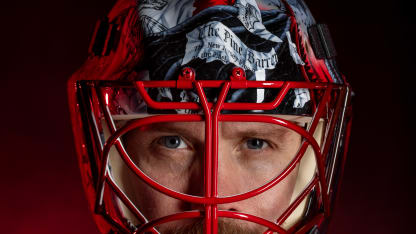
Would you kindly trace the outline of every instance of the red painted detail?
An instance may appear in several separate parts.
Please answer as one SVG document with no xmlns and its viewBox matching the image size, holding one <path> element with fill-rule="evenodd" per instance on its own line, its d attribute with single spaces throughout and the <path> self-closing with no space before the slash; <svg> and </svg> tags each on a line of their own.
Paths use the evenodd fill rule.
<svg viewBox="0 0 416 234">
<path fill-rule="evenodd" d="M 176 83 L 176 88 L 181 89 L 192 89 L 193 87 L 193 83 L 195 80 L 195 70 L 189 67 L 186 67 L 182 69 L 181 74 L 180 74 Z"/>
<path fill-rule="evenodd" d="M 205 159 L 204 168 L 204 196 L 207 198 L 212 198 L 213 196 L 212 187 L 213 189 L 213 181 L 212 179 L 213 175 L 212 173 L 213 169 L 212 160 L 213 162 L 212 155 L 212 120 L 211 107 L 208 105 L 208 101 L 205 94 L 202 86 L 200 82 L 196 83 L 196 87 L 204 113 L 205 117 L 205 150 L 204 161 Z M 205 205 L 205 220 L 204 218 L 205 223 L 204 227 L 205 233 L 212 233 L 213 225 L 212 218 L 214 213 L 213 210 L 213 204 Z"/>
<path fill-rule="evenodd" d="M 244 69 L 243 69 L 240 67 L 236 67 L 232 69 L 232 75 L 230 76 L 230 80 L 233 81 L 235 80 L 238 81 L 246 80 L 246 75 Z"/>
<path fill-rule="evenodd" d="M 292 35 L 295 35 L 295 42 L 297 46 L 298 52 L 305 64 L 305 65 L 300 67 L 303 74 L 306 79 L 315 82 L 333 82 L 333 79 L 330 74 L 324 60 L 318 59 L 315 56 L 311 46 L 306 46 L 306 44 L 310 44 L 309 40 L 303 35 L 308 32 L 302 32 L 300 28 L 297 23 L 296 16 L 291 6 L 287 2 L 287 0 L 282 0 L 283 3 L 288 11 L 290 17 L 292 21 L 290 31 Z"/>
<path fill-rule="evenodd" d="M 189 81 L 194 81 L 195 79 L 195 72 L 192 68 L 188 67 L 184 67 L 186 68 L 183 68 L 180 75 L 179 76 L 178 80 Z"/>
<path fill-rule="evenodd" d="M 232 73 L 230 77 L 230 79 L 232 82 L 232 88 L 235 89 L 244 89 L 248 87 L 246 77 L 245 70 L 240 67 L 236 67 L 232 69 Z"/>
<path fill-rule="evenodd" d="M 207 8 L 218 5 L 233 5 L 235 1 L 236 0 L 197 0 L 199 1 L 195 1 L 194 6 L 196 8 L 193 13 L 193 15 L 195 15 L 201 11 Z"/>
</svg>

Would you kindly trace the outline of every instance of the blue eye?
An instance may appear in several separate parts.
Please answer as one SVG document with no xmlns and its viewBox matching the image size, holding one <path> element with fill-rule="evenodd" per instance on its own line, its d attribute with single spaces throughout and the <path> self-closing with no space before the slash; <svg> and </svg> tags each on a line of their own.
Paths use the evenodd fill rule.
<svg viewBox="0 0 416 234">
<path fill-rule="evenodd" d="M 159 143 L 160 144 L 168 148 L 172 149 L 176 149 L 187 148 L 187 146 L 185 142 L 178 136 L 164 136 L 160 138 Z"/>
<path fill-rule="evenodd" d="M 246 143 L 247 147 L 247 148 L 252 149 L 262 149 L 268 145 L 269 144 L 265 141 L 261 139 L 255 138 L 250 138 L 252 139 L 248 139 Z"/>
</svg>

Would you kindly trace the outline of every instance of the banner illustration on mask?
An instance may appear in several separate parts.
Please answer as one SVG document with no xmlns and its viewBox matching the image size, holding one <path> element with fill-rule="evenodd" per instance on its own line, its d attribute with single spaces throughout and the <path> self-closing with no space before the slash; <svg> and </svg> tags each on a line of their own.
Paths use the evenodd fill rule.
<svg viewBox="0 0 416 234">
<path fill-rule="evenodd" d="M 186 64 L 195 58 L 206 59 L 207 62 L 211 62 L 215 60 L 221 60 L 224 64 L 228 63 L 232 63 L 245 69 L 255 72 L 258 70 L 270 69 L 274 69 L 279 60 L 273 47 L 270 52 L 266 53 L 256 51 L 247 47 L 233 32 L 220 22 L 214 22 L 216 21 L 198 27 L 186 35 L 188 41 L 186 45 L 185 57 L 183 58 L 182 65 Z"/>
<path fill-rule="evenodd" d="M 237 18 L 241 21 L 246 29 L 250 32 L 266 40 L 277 42 L 283 42 L 280 38 L 268 31 L 263 24 L 260 10 L 255 0 L 236 0 L 235 4 L 234 6 L 238 8 L 238 14 Z"/>
</svg>

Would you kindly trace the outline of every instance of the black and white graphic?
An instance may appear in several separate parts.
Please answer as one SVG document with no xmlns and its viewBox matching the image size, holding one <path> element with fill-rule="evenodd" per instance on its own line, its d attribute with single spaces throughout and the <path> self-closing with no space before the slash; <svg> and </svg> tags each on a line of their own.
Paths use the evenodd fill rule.
<svg viewBox="0 0 416 234">
<path fill-rule="evenodd" d="M 236 66 L 244 69 L 248 80 L 265 81 L 273 80 L 284 81 L 305 81 L 299 66 L 304 65 L 296 44 L 292 39 L 290 31 L 291 20 L 287 12 L 283 11 L 281 2 L 277 0 L 261 0 L 261 9 L 255 0 L 236 0 L 234 5 L 217 5 L 195 12 L 194 0 L 166 1 L 148 1 L 146 6 L 139 9 L 144 31 L 145 54 L 152 62 L 146 65 L 150 80 L 176 80 L 182 68 L 186 66 L 192 67 L 195 71 L 197 80 L 228 80 L 232 70 Z M 226 102 L 242 102 L 257 103 L 272 102 L 280 90 L 276 89 L 251 89 L 231 90 Z M 290 90 L 286 98 L 288 102 L 270 113 L 306 113 L 310 108 L 310 98 L 308 89 Z M 149 90 L 149 94 L 157 101 L 198 102 L 198 95 L 192 90 L 181 90 L 161 88 Z M 218 93 L 207 90 L 207 98 L 211 101 L 215 101 Z M 176 110 L 180 113 L 187 110 Z"/>
<path fill-rule="evenodd" d="M 166 27 L 162 24 L 152 18 L 148 16 L 145 15 L 140 17 L 140 20 L 142 24 L 143 29 L 148 35 L 167 30 L 168 28 Z"/>
<path fill-rule="evenodd" d="M 235 4 L 234 6 L 238 8 L 238 15 L 237 17 L 243 24 L 248 31 L 264 39 L 269 40 L 275 42 L 282 42 L 281 39 L 269 32 L 265 27 L 262 22 L 261 13 L 259 9 L 255 0 L 236 0 Z"/>
<path fill-rule="evenodd" d="M 139 2 L 139 6 L 142 8 L 149 8 L 157 10 L 161 10 L 167 5 L 168 1 L 166 0 L 140 0 Z"/>
<path fill-rule="evenodd" d="M 193 5 L 195 0 L 179 0 L 175 1 L 161 0 L 142 0 L 146 3 L 143 5 L 139 3 L 139 14 L 142 20 L 142 27 L 146 35 L 150 35 L 164 31 L 175 26 L 192 17 L 194 9 Z M 151 27 L 156 24 L 155 28 Z"/>
<path fill-rule="evenodd" d="M 305 105 L 310 99 L 310 94 L 308 90 L 309 89 L 296 89 L 294 90 L 296 97 L 293 107 L 296 108 L 303 108 Z"/>
<path fill-rule="evenodd" d="M 293 59 L 296 64 L 305 65 L 305 64 L 300 57 L 297 51 L 297 47 L 295 43 L 292 42 L 290 32 L 286 32 L 286 34 L 289 46 L 290 53 Z"/>
<path fill-rule="evenodd" d="M 247 3 L 246 6 L 240 5 L 236 5 L 239 9 L 239 18 L 243 23 L 248 30 L 253 30 L 256 23 L 260 23 L 261 21 L 261 17 L 259 13 L 259 10 L 251 4 Z"/>
<path fill-rule="evenodd" d="M 215 60 L 221 60 L 224 64 L 228 63 L 232 63 L 245 69 L 255 72 L 259 70 L 270 69 L 274 69 L 278 61 L 277 55 L 273 47 L 268 53 L 256 51 L 247 47 L 239 38 L 235 33 L 220 22 L 216 22 L 214 21 L 199 27 L 187 34 L 186 54 L 181 65 L 186 64 L 195 58 L 206 59 L 207 62 L 211 62 Z"/>
<path fill-rule="evenodd" d="M 257 4 L 259 5 L 259 8 L 266 9 L 278 9 L 282 11 L 286 11 L 286 8 L 285 8 L 283 3 L 279 0 L 257 0 Z"/>
</svg>

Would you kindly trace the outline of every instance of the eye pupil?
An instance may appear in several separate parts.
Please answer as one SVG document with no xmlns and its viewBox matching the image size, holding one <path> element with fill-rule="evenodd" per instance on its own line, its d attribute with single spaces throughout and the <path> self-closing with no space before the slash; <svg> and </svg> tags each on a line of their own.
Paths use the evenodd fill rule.
<svg viewBox="0 0 416 234">
<path fill-rule="evenodd" d="M 180 138 L 177 136 L 166 136 L 164 141 L 165 141 L 164 143 L 166 147 L 171 148 L 175 148 L 179 147 L 179 146 L 181 142 L 180 143 Z"/>
<path fill-rule="evenodd" d="M 255 138 L 253 139 L 249 139 L 247 142 L 247 147 L 250 149 L 259 149 L 263 148 L 264 144 L 264 141 L 260 139 Z"/>
</svg>

